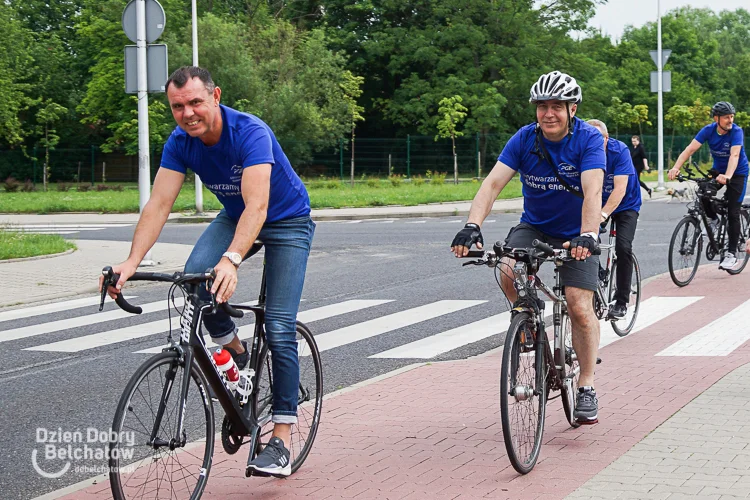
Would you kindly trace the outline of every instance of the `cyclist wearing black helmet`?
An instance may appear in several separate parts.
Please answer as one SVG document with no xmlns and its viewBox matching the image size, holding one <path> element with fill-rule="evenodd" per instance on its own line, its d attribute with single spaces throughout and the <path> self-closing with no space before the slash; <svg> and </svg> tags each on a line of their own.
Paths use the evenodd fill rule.
<svg viewBox="0 0 750 500">
<path fill-rule="evenodd" d="M 574 115 L 581 100 L 581 90 L 575 79 L 564 73 L 554 71 L 540 77 L 530 90 L 530 101 L 536 106 L 536 122 L 523 127 L 510 139 L 473 200 L 466 226 L 455 236 L 450 249 L 458 257 L 465 256 L 472 245 L 482 248 L 483 242 L 480 226 L 490 212 L 496 198 L 515 174 L 519 173 L 523 184 L 524 210 L 519 224 L 510 230 L 504 244 L 517 248 L 529 248 L 534 239 L 542 240 L 555 247 L 569 247 L 574 261 L 565 262 L 560 271 L 572 323 L 573 345 L 581 366 L 575 416 L 580 423 L 591 424 L 598 422 L 598 403 L 593 385 L 599 341 L 599 324 L 593 309 L 593 294 L 598 282 L 598 253 L 598 234 L 602 203 L 601 196 L 606 162 L 603 135 Z M 512 281 L 503 276 L 501 284 L 508 299 L 514 302 L 516 295 Z"/>
<path fill-rule="evenodd" d="M 748 171 L 748 159 L 744 150 L 744 134 L 742 129 L 734 123 L 735 107 L 726 101 L 716 102 L 712 109 L 714 123 L 705 126 L 679 156 L 674 166 L 668 173 L 670 181 L 676 178 L 682 166 L 693 154 L 699 150 L 703 143 L 708 142 L 713 161 L 712 171 L 720 184 L 726 185 L 724 198 L 728 203 L 728 252 L 718 267 L 725 269 L 733 269 L 737 263 L 736 255 L 740 232 L 740 210 L 745 194 Z M 713 205 L 706 200 L 702 200 L 706 213 L 712 220 L 712 229 L 718 228 L 718 220 Z"/>
</svg>

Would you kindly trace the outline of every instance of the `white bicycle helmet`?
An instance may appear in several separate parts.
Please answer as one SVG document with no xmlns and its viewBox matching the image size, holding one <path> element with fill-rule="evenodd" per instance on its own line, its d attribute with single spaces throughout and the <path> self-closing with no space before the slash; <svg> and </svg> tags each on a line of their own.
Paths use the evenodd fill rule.
<svg viewBox="0 0 750 500">
<path fill-rule="evenodd" d="M 582 98 L 582 94 L 581 89 L 574 78 L 567 74 L 558 71 L 554 71 L 540 76 L 538 80 L 531 88 L 529 101 L 534 102 L 552 100 L 558 100 L 577 104 L 581 102 Z"/>
</svg>

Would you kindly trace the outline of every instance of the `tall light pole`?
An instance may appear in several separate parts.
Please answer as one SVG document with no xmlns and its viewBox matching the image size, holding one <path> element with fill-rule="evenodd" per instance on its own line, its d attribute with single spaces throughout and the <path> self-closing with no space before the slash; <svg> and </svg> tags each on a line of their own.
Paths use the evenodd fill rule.
<svg viewBox="0 0 750 500">
<path fill-rule="evenodd" d="M 664 176 L 663 134 L 663 76 L 662 72 L 663 68 L 662 39 L 661 21 L 660 0 L 657 0 L 657 73 L 658 105 L 657 107 L 658 119 L 658 184 L 655 190 L 660 191 L 665 189 Z"/>
<path fill-rule="evenodd" d="M 197 0 L 192 0 L 192 60 L 193 66 L 199 66 L 198 57 L 198 38 L 197 21 L 198 23 L 197 14 Z M 202 181 L 196 173 L 195 175 L 195 204 L 197 213 L 203 213 L 203 188 Z"/>
<path fill-rule="evenodd" d="M 136 0 L 136 24 L 137 68 L 137 95 L 139 162 L 139 206 L 141 214 L 150 197 L 150 165 L 149 142 L 148 102 L 147 55 L 146 24 L 146 0 Z M 139 266 L 154 266 L 150 248 L 141 262 Z"/>
</svg>

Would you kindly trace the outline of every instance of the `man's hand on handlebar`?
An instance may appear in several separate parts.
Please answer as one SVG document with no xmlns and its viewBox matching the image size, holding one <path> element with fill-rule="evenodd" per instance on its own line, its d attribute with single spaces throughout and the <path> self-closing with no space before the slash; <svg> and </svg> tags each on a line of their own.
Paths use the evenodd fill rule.
<svg viewBox="0 0 750 500">
<path fill-rule="evenodd" d="M 675 180 L 679 174 L 680 173 L 680 169 L 676 167 L 674 167 L 668 171 L 668 176 L 669 180 Z"/>
<path fill-rule="evenodd" d="M 127 261 L 112 267 L 113 273 L 119 275 L 119 279 L 115 287 L 109 286 L 107 292 L 112 299 L 115 299 L 117 295 L 121 293 L 122 288 L 127 280 L 137 271 L 138 265 Z M 99 292 L 101 293 L 105 276 L 100 274 L 99 279 Z"/>
<path fill-rule="evenodd" d="M 214 268 L 216 276 L 211 289 L 211 293 L 216 295 L 216 301 L 220 304 L 228 301 L 235 291 L 237 283 L 237 268 L 224 256 Z"/>
<path fill-rule="evenodd" d="M 598 241 L 589 235 L 582 235 L 574 238 L 568 242 L 563 243 L 563 248 L 570 249 L 570 255 L 577 260 L 584 260 L 592 255 L 598 255 L 600 252 Z"/>
<path fill-rule="evenodd" d="M 470 249 L 475 243 L 477 248 L 481 250 L 484 243 L 480 228 L 477 224 L 471 223 L 467 223 L 464 228 L 459 231 L 455 237 L 451 245 L 451 250 L 456 257 L 465 257 L 468 253 Z"/>
</svg>

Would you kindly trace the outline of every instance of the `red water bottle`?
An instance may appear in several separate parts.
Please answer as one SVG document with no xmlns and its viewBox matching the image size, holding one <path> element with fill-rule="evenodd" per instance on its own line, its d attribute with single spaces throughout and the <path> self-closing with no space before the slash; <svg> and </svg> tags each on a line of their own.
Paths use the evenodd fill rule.
<svg viewBox="0 0 750 500">
<path fill-rule="evenodd" d="M 213 352 L 213 357 L 218 369 L 225 373 L 228 380 L 234 386 L 239 380 L 239 371 L 236 364 L 228 350 L 222 349 Z"/>
</svg>

